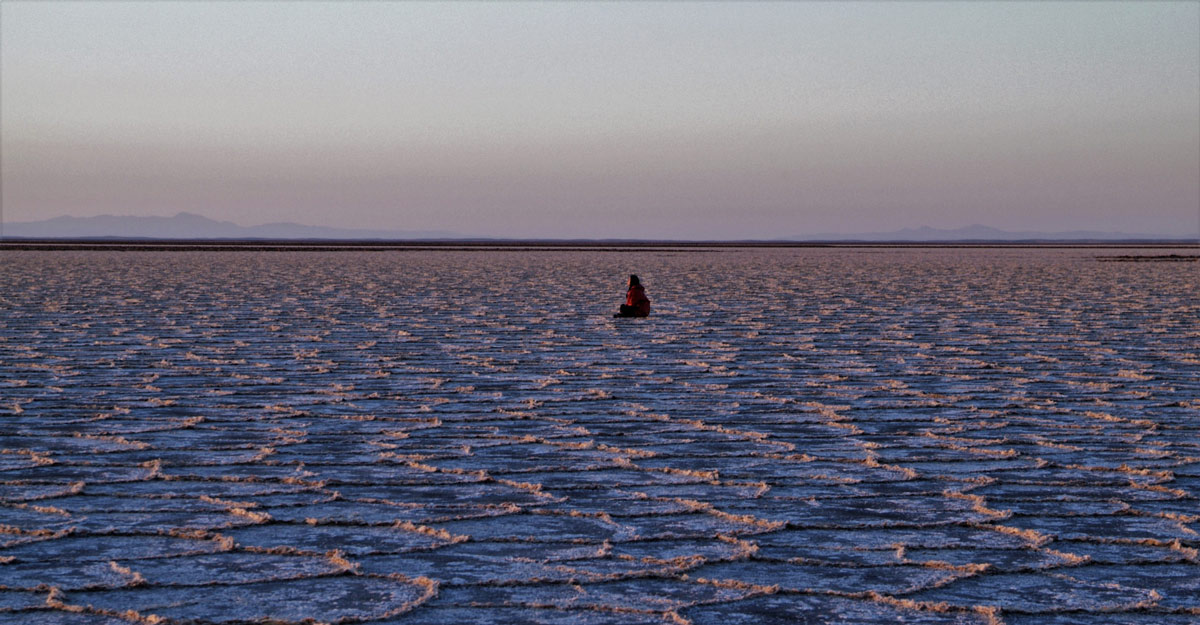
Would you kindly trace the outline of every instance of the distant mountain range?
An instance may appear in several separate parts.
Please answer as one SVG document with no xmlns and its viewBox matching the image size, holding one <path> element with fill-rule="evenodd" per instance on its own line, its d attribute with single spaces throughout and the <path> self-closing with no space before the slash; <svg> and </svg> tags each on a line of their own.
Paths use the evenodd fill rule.
<svg viewBox="0 0 1200 625">
<path fill-rule="evenodd" d="M 284 222 L 250 226 L 242 226 L 232 222 L 214 220 L 197 214 L 182 212 L 170 217 L 154 216 L 123 216 L 105 215 L 90 217 L 74 217 L 66 216 L 31 222 L 19 222 L 4 224 L 3 233 L 5 237 L 32 238 L 88 238 L 207 239 L 319 239 L 352 240 L 374 239 L 387 240 L 420 239 L 452 239 L 464 237 L 455 233 L 443 231 L 396 231 L 321 227 Z"/>
<path fill-rule="evenodd" d="M 402 231 L 321 227 L 284 222 L 250 226 L 242 226 L 232 222 L 215 220 L 192 213 L 182 212 L 170 217 L 156 216 L 125 216 L 105 215 L 90 217 L 58 217 L 39 221 L 6 223 L 2 231 L 4 238 L 35 238 L 56 239 L 63 238 L 155 239 L 336 240 L 423 240 L 486 239 L 490 237 L 474 236 L 445 231 Z M 1170 236 L 1091 231 L 1046 232 L 1008 231 L 981 225 L 974 225 L 956 229 L 941 229 L 929 227 L 909 228 L 888 232 L 853 234 L 817 234 L 796 236 L 775 241 L 949 242 L 960 241 L 1074 241 L 1155 240 L 1197 241 L 1200 236 Z"/>
</svg>

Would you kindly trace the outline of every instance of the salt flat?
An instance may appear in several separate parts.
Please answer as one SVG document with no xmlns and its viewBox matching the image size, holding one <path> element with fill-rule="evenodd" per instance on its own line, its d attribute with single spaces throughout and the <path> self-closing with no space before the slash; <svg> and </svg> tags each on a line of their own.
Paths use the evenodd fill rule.
<svg viewBox="0 0 1200 625">
<path fill-rule="evenodd" d="M 293 622 L 448 623 L 1200 623 L 1200 267 L 1194 262 L 1101 262 L 1095 249 L 724 249 L 711 250 L 263 252 L 4 252 L 0 262 L 0 623 L 56 624 Z M 631 271 L 643 277 L 655 310 L 649 320 L 611 319 Z"/>
</svg>

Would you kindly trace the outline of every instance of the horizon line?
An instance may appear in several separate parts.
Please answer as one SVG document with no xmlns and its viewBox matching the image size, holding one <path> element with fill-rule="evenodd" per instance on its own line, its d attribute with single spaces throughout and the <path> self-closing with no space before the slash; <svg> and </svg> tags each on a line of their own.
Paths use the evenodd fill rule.
<svg viewBox="0 0 1200 625">
<path fill-rule="evenodd" d="M 1116 248 L 1133 246 L 1152 247 L 1200 247 L 1200 237 L 1177 238 L 1065 239 L 1044 238 L 1036 239 L 875 240 L 866 239 L 794 240 L 772 239 L 731 239 L 719 240 L 697 239 L 547 238 L 376 239 L 280 238 L 197 238 L 105 237 L 5 237 L 0 240 L 0 249 L 31 251 L 83 250 L 88 251 L 169 251 L 174 250 L 213 251 L 227 250 L 258 251 L 305 251 L 423 249 L 460 249 L 467 250 L 544 248 L 557 249 L 581 248 L 595 250 L 603 248 L 736 248 L 869 247 L 1022 248 Z"/>
</svg>

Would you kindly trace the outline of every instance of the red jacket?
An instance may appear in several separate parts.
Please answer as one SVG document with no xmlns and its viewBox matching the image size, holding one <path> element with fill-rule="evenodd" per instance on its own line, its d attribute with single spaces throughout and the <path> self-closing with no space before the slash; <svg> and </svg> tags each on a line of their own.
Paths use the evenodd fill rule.
<svg viewBox="0 0 1200 625">
<path fill-rule="evenodd" d="M 635 308 L 638 316 L 645 317 L 649 315 L 650 309 L 650 301 L 645 294 L 644 288 L 639 284 L 630 288 L 627 293 L 626 305 Z"/>
</svg>

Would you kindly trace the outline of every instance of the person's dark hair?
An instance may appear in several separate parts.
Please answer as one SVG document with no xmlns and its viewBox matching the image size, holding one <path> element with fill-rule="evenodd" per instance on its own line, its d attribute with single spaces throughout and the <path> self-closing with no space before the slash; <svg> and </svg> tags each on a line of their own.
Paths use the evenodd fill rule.
<svg viewBox="0 0 1200 625">
<path fill-rule="evenodd" d="M 640 281 L 637 275 L 630 274 L 629 281 L 631 287 L 640 285 Z"/>
</svg>

